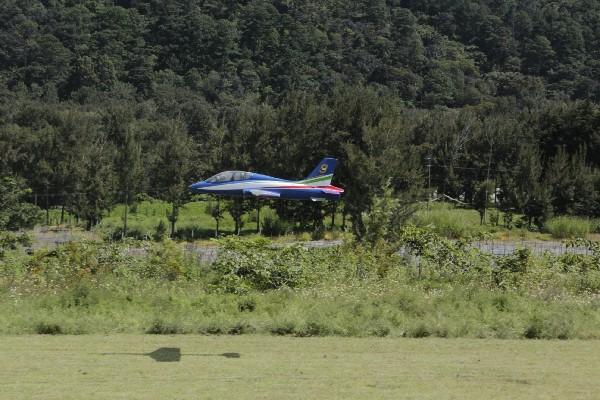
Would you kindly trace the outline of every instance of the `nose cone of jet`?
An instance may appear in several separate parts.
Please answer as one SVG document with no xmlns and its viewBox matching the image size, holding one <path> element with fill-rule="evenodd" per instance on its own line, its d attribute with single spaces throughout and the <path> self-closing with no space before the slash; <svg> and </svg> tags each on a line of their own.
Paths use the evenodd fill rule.
<svg viewBox="0 0 600 400">
<path fill-rule="evenodd" d="M 196 193 L 200 193 L 204 190 L 201 190 L 207 186 L 205 185 L 207 185 L 205 181 L 200 181 L 193 184 L 188 187 L 189 190 Z"/>
</svg>

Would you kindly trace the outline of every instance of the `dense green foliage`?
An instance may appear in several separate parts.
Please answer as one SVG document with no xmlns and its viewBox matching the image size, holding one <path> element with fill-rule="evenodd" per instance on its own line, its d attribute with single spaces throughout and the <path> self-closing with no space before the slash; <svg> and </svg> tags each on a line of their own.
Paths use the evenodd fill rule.
<svg viewBox="0 0 600 400">
<path fill-rule="evenodd" d="M 254 170 L 299 179 L 324 155 L 334 155 L 342 161 L 336 183 L 346 188 L 342 213 L 351 217 L 353 229 L 359 238 L 367 234 L 363 216 L 387 182 L 403 200 L 426 199 L 427 168 L 430 164 L 432 193 L 451 195 L 485 211 L 486 195 L 496 194 L 497 205 L 507 211 L 525 213 L 528 225 L 541 227 L 552 214 L 600 215 L 600 127 L 600 73 L 600 5 L 590 0 L 553 1 L 539 0 L 501 2 L 485 0 L 446 1 L 378 0 L 351 2 L 327 1 L 100 1 L 6 1 L 0 5 L 0 176 L 21 176 L 33 191 L 30 200 L 45 208 L 58 207 L 87 221 L 91 228 L 114 203 L 134 204 L 142 194 L 170 201 L 170 231 L 175 231 L 181 206 L 188 200 L 184 188 L 195 179 L 225 168 Z M 319 231 L 330 206 L 281 204 L 276 212 L 306 228 Z M 237 214 L 245 208 L 237 204 L 226 208 Z"/>
<path fill-rule="evenodd" d="M 29 192 L 24 186 L 21 180 L 8 177 L 0 178 L 0 231 L 7 230 L 17 230 L 21 228 L 28 228 L 33 226 L 37 221 L 41 212 L 39 208 L 27 202 L 25 198 Z"/>
<path fill-rule="evenodd" d="M 599 338 L 600 249 L 596 243 L 580 242 L 592 249 L 592 255 L 534 256 L 525 249 L 507 257 L 492 257 L 469 247 L 466 241 L 457 242 L 442 238 L 428 230 L 407 226 L 398 236 L 406 251 L 405 257 L 357 244 L 325 249 L 307 249 L 295 246 L 274 249 L 263 239 L 244 241 L 237 238 L 224 239 L 218 260 L 213 264 L 201 264 L 178 244 L 170 241 L 143 244 L 143 253 L 129 249 L 135 243 L 103 244 L 88 242 L 71 243 L 51 251 L 39 251 L 29 255 L 9 250 L 0 261 L 0 333 L 42 333 L 47 334 L 113 332 L 236 334 L 259 332 L 281 335 L 312 336 L 338 335 L 363 336 L 543 338 Z"/>
<path fill-rule="evenodd" d="M 143 97 L 151 97 L 161 91 L 176 91 L 179 87 L 198 91 L 209 102 L 254 93 L 264 96 L 277 96 L 289 90 L 327 90 L 337 81 L 380 85 L 390 89 L 406 102 L 426 106 L 442 105 L 453 106 L 475 105 L 494 96 L 513 96 L 517 102 L 526 102 L 548 96 L 600 100 L 600 86 L 598 80 L 600 7 L 595 1 L 579 0 L 556 2 L 541 0 L 497 2 L 486 0 L 449 1 L 375 0 L 353 2 L 256 0 L 252 1 L 116 1 L 90 0 L 86 1 L 5 1 L 0 9 L 1 41 L 0 64 L 5 85 L 10 89 L 23 85 L 50 99 L 75 99 L 83 102 L 112 90 L 125 94 L 132 89 Z"/>
</svg>

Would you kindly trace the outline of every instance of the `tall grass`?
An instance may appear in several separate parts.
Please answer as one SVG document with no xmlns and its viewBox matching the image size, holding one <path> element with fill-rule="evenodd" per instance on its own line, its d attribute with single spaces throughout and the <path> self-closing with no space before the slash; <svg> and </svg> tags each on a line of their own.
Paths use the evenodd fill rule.
<svg viewBox="0 0 600 400">
<path fill-rule="evenodd" d="M 418 226 L 424 227 L 428 226 L 441 235 L 450 238 L 457 239 L 475 235 L 485 230 L 480 224 L 479 216 L 476 210 L 458 209 L 451 205 L 443 203 L 434 203 L 429 206 L 429 209 L 422 209 L 416 212 L 411 218 L 413 223 Z"/>
<path fill-rule="evenodd" d="M 229 294 L 200 291 L 190 285 L 149 285 L 127 294 L 120 290 L 92 289 L 90 293 L 97 300 L 89 305 L 65 305 L 62 293 L 57 297 L 49 294 L 22 298 L 18 304 L 2 301 L 0 334 L 72 334 L 121 332 L 127 333 L 176 334 L 194 333 L 207 334 L 237 334 L 256 333 L 299 336 L 345 336 L 444 337 L 459 337 L 545 339 L 600 338 L 600 317 L 597 307 L 573 300 L 550 301 L 497 290 L 473 289 L 445 286 L 433 290 L 402 285 L 345 288 L 339 287 L 305 289 L 294 291 L 281 290 L 251 294 L 253 307 L 245 308 L 239 305 L 246 298 Z"/>
<path fill-rule="evenodd" d="M 545 224 L 545 228 L 555 239 L 580 238 L 584 238 L 593 231 L 593 225 L 591 221 L 587 219 L 567 216 L 560 216 L 548 220 Z"/>
<path fill-rule="evenodd" d="M 222 241 L 223 255 L 213 264 L 207 265 L 185 255 L 182 245 L 169 241 L 162 243 L 140 243 L 146 254 L 131 255 L 125 244 L 71 243 L 50 251 L 39 251 L 32 254 L 10 250 L 0 260 L 0 334 L 68 334 L 120 332 L 162 334 L 188 333 L 221 334 L 267 333 L 277 335 L 312 336 L 488 337 L 503 338 L 600 338 L 600 272 L 597 261 L 600 255 L 536 256 L 524 251 L 514 255 L 495 259 L 435 235 L 412 229 L 414 246 L 427 242 L 417 267 L 398 255 L 354 244 L 331 249 L 274 248 L 264 239 L 250 241 L 228 238 Z"/>
</svg>

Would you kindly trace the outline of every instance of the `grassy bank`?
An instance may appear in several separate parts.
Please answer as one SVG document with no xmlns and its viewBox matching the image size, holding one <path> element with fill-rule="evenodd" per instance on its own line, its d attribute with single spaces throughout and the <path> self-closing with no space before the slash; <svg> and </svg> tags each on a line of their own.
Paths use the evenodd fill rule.
<svg viewBox="0 0 600 400">
<path fill-rule="evenodd" d="M 526 341 L 411 339 L 293 338 L 251 335 L 239 337 L 118 335 L 100 336 L 53 336 L 0 337 L 0 379 L 2 386 L 0 397 L 14 399 L 102 399 L 109 398 L 144 399 L 195 399 L 199 398 L 222 399 L 298 399 L 302 398 L 357 399 L 373 398 L 470 399 L 492 398 L 497 399 L 596 399 L 600 388 L 597 377 L 600 373 L 600 341 Z M 180 362 L 158 362 L 146 355 L 162 348 L 180 349 Z M 235 353 L 240 357 L 230 358 L 221 355 Z"/>
<path fill-rule="evenodd" d="M 228 334 L 257 333 L 300 336 L 349 336 L 438 337 L 580 339 L 600 338 L 600 275 L 598 255 L 534 256 L 525 249 L 507 257 L 493 257 L 416 228 L 404 233 L 405 244 L 416 251 L 413 256 L 403 257 L 384 248 L 372 248 L 353 244 L 327 249 L 307 249 L 297 246 L 273 248 L 267 241 L 231 238 L 221 241 L 220 257 L 213 265 L 202 264 L 175 242 L 108 244 L 85 242 L 68 244 L 51 251 L 39 251 L 31 255 L 16 251 L 8 252 L 0 262 L 0 334 L 41 334 L 140 333 L 169 334 L 177 333 Z"/>
<path fill-rule="evenodd" d="M 383 287 L 372 285 L 365 287 L 346 286 L 318 288 L 295 291 L 284 290 L 246 295 L 208 293 L 191 285 L 145 285 L 139 288 L 109 288 L 117 283 L 103 282 L 104 288 L 90 290 L 79 287 L 63 293 L 3 302 L 0 320 L 2 334 L 78 334 L 101 333 L 199 334 L 240 334 L 255 333 L 299 336 L 346 336 L 437 337 L 579 339 L 600 338 L 600 300 L 576 297 L 538 298 L 518 294 L 448 287 L 428 288 L 411 288 L 398 285 Z"/>
</svg>

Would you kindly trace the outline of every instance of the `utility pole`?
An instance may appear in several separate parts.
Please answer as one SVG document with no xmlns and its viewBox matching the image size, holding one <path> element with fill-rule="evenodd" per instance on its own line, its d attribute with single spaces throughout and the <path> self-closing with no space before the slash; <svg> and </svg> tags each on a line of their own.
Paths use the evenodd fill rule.
<svg viewBox="0 0 600 400">
<path fill-rule="evenodd" d="M 483 219 L 485 222 L 486 210 L 487 212 L 488 198 L 489 194 L 488 193 L 488 187 L 490 176 L 491 165 L 493 154 L 494 143 L 494 139 L 492 135 L 489 138 L 490 147 L 488 161 L 486 177 L 485 188 L 485 197 L 484 210 Z M 496 192 L 495 183 L 494 181 L 494 193 Z M 486 137 L 488 136 L 486 132 Z"/>
<path fill-rule="evenodd" d="M 128 197 L 129 191 L 129 187 L 128 183 L 126 183 L 125 196 L 125 201 L 124 220 L 124 224 L 122 236 L 122 239 L 126 237 L 127 236 L 128 224 L 128 217 L 129 199 L 129 195 Z"/>
</svg>

